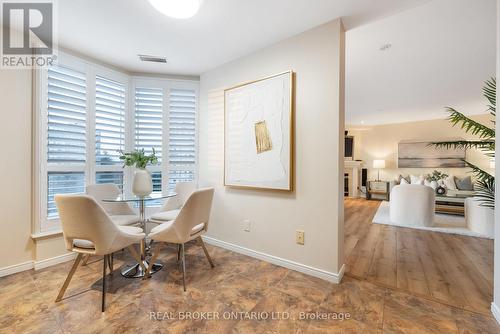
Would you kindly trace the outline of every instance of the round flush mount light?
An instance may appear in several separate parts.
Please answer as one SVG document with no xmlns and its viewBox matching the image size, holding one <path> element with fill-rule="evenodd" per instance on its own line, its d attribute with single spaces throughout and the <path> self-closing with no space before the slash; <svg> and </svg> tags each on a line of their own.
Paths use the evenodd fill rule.
<svg viewBox="0 0 500 334">
<path fill-rule="evenodd" d="M 148 0 L 154 8 L 163 14 L 170 17 L 180 19 L 186 19 L 191 17 L 195 15 L 198 11 L 203 1 L 204 0 Z"/>
</svg>

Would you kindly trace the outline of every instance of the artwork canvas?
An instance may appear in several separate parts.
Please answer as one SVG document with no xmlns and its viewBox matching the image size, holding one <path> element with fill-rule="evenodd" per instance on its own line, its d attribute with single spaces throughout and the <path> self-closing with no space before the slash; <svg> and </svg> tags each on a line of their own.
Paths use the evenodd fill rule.
<svg viewBox="0 0 500 334">
<path fill-rule="evenodd" d="M 293 73 L 290 71 L 259 80 L 239 85 L 225 90 L 225 116 L 224 185 L 229 186 L 265 189 L 292 190 L 292 125 Z"/>
<path fill-rule="evenodd" d="M 398 146 L 398 168 L 462 168 L 466 166 L 464 160 L 466 156 L 466 151 L 463 149 L 452 149 L 436 148 L 433 146 L 429 146 L 430 142 L 401 142 Z"/>
</svg>

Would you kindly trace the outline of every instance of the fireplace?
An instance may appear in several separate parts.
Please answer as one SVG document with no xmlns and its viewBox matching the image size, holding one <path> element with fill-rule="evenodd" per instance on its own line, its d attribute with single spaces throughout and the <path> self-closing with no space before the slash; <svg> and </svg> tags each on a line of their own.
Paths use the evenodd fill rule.
<svg viewBox="0 0 500 334">
<path fill-rule="evenodd" d="M 345 173 L 344 176 L 344 196 L 347 197 L 349 196 L 349 183 L 350 185 L 349 177 L 349 173 Z"/>
<path fill-rule="evenodd" d="M 347 197 L 359 197 L 360 175 L 362 167 L 363 162 L 359 161 L 345 160 L 344 163 L 344 195 Z"/>
</svg>

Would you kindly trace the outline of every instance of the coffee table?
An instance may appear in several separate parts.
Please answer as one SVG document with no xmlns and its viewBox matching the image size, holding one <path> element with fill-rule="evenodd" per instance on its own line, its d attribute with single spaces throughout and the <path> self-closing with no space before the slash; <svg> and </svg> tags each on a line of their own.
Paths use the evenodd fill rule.
<svg viewBox="0 0 500 334">
<path fill-rule="evenodd" d="M 465 199 L 472 196 L 468 195 L 457 194 L 453 194 L 449 195 L 435 195 L 435 213 L 441 213 L 464 216 L 465 214 L 464 205 L 465 207 Z"/>
</svg>

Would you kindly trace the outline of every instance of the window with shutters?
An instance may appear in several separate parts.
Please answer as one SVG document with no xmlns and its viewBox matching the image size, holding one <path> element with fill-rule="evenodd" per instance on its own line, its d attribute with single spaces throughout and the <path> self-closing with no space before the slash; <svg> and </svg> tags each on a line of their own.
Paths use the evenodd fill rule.
<svg viewBox="0 0 500 334">
<path fill-rule="evenodd" d="M 123 192 L 124 182 L 124 174 L 122 166 L 123 162 L 119 159 L 121 152 L 125 151 L 125 143 L 126 123 L 125 119 L 126 99 L 126 84 L 113 80 L 101 75 L 97 75 L 95 81 L 95 161 L 96 165 L 95 184 L 108 183 L 115 183 Z"/>
<path fill-rule="evenodd" d="M 169 136 L 168 140 L 169 146 L 169 169 L 169 179 L 168 186 L 169 190 L 173 190 L 177 182 L 193 181 L 195 177 L 196 159 L 196 154 L 197 150 L 196 145 L 196 91 L 193 89 L 174 89 L 170 89 L 169 104 L 169 117 L 168 130 Z"/>
<path fill-rule="evenodd" d="M 153 182 L 153 192 L 166 193 L 173 190 L 177 182 L 196 180 L 197 130 L 196 129 L 198 82 L 153 78 L 133 77 L 59 52 L 58 65 L 36 72 L 37 118 L 35 129 L 37 136 L 35 155 L 36 166 L 35 195 L 36 211 L 34 235 L 60 229 L 54 197 L 58 194 L 83 194 L 88 184 L 115 183 L 125 195 L 131 195 L 133 168 L 123 168 L 119 152 L 143 148 L 148 155 L 154 151 L 159 159 L 159 165 L 148 166 Z M 161 200 L 148 205 L 158 208 L 165 201 Z"/>
<path fill-rule="evenodd" d="M 57 218 L 57 211 L 54 200 L 54 194 L 83 193 L 85 186 L 85 171 L 87 138 L 87 82 L 85 73 L 61 66 L 51 68 L 47 71 L 46 130 L 46 161 L 47 165 L 45 179 L 47 180 L 45 211 L 47 219 Z"/>
<path fill-rule="evenodd" d="M 159 88 L 141 87 L 136 87 L 135 92 L 135 150 L 144 150 L 146 154 L 152 154 L 153 150 L 158 158 L 158 165 L 146 167 L 151 172 L 153 183 L 153 193 L 162 193 L 162 177 L 161 168 L 162 164 L 163 132 L 163 105 L 164 101 L 163 94 L 163 89 Z M 147 206 L 157 206 L 161 205 L 161 201 L 147 202 Z"/>
</svg>

